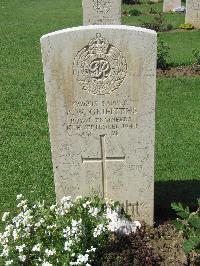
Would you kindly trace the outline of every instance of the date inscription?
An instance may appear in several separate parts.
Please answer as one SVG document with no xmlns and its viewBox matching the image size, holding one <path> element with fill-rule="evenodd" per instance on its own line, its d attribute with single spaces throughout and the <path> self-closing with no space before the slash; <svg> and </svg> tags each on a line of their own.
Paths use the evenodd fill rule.
<svg viewBox="0 0 200 266">
<path fill-rule="evenodd" d="M 97 131 L 102 133 L 110 131 L 111 135 L 117 136 L 119 134 L 119 130 L 133 129 L 137 127 L 137 111 L 133 101 L 126 99 L 128 100 L 116 100 L 108 101 L 110 100 L 94 101 L 78 101 L 74 102 L 73 107 L 67 111 L 65 127 L 67 132 L 69 135 L 90 136 Z"/>
</svg>

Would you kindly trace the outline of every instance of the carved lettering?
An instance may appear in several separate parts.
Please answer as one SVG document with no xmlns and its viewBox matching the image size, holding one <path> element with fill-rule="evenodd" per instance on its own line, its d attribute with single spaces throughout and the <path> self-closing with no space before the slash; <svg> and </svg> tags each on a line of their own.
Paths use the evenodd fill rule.
<svg viewBox="0 0 200 266">
<path fill-rule="evenodd" d="M 138 202 L 132 203 L 130 203 L 127 199 L 125 202 L 121 204 L 123 209 L 124 209 L 125 212 L 129 214 L 133 217 L 141 215 L 139 213 L 139 204 Z"/>
</svg>

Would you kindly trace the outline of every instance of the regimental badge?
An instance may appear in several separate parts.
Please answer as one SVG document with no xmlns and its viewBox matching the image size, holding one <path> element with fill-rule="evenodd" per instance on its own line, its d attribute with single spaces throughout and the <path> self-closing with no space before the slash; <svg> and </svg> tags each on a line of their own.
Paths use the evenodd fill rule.
<svg viewBox="0 0 200 266">
<path fill-rule="evenodd" d="M 110 43 L 98 33 L 95 38 L 90 41 L 83 49 L 79 51 L 74 60 L 73 68 L 74 72 L 74 75 L 80 84 L 82 89 L 94 95 L 103 95 L 110 94 L 114 91 L 118 89 L 124 80 L 126 76 L 127 72 L 127 65 L 126 60 L 122 54 L 120 50 Z"/>
<path fill-rule="evenodd" d="M 93 0 L 93 7 L 98 13 L 102 13 L 105 14 L 111 10 L 111 0 Z"/>
</svg>

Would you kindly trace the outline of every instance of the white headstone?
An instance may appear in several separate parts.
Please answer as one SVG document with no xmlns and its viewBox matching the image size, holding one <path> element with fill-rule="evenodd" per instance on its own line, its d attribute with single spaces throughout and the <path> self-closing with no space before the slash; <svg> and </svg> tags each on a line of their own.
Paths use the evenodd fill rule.
<svg viewBox="0 0 200 266">
<path fill-rule="evenodd" d="M 193 25 L 196 28 L 200 28 L 200 0 L 187 0 L 186 5 L 186 16 L 185 23 L 189 23 Z"/>
<path fill-rule="evenodd" d="M 166 12 L 173 11 L 174 8 L 181 7 L 181 0 L 164 0 L 163 7 L 163 12 Z"/>
<path fill-rule="evenodd" d="M 112 24 L 119 25 L 121 24 L 121 0 L 82 0 L 83 12 L 83 25 L 101 25 L 105 24 L 110 25 Z"/>
<path fill-rule="evenodd" d="M 149 224 L 153 224 L 154 186 L 154 149 L 155 115 L 156 77 L 156 50 L 157 44 L 155 32 L 147 29 L 124 26 L 90 26 L 67 29 L 45 35 L 41 39 L 50 133 L 56 193 L 58 202 L 64 195 L 79 196 L 98 194 L 100 196 L 120 201 L 133 218 L 145 220 Z"/>
</svg>

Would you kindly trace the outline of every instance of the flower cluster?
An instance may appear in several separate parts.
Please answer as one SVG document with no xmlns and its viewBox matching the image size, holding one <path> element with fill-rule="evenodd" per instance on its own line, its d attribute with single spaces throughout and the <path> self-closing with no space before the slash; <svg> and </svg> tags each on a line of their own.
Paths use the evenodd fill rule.
<svg viewBox="0 0 200 266">
<path fill-rule="evenodd" d="M 40 265 L 44 266 L 59 265 L 83 265 L 90 266 L 95 256 L 95 252 L 98 247 L 104 245 L 109 241 L 112 231 L 117 228 L 113 224 L 111 210 L 116 214 L 117 210 L 115 203 L 111 201 L 107 202 L 97 197 L 91 198 L 87 197 L 83 198 L 80 196 L 73 200 L 69 197 L 64 197 L 60 204 L 49 206 L 43 202 L 39 202 L 32 206 L 24 199 L 22 195 L 17 195 L 17 214 L 13 219 L 8 212 L 3 214 L 2 220 L 5 224 L 5 229 L 0 235 L 0 262 L 4 265 Z"/>
</svg>

